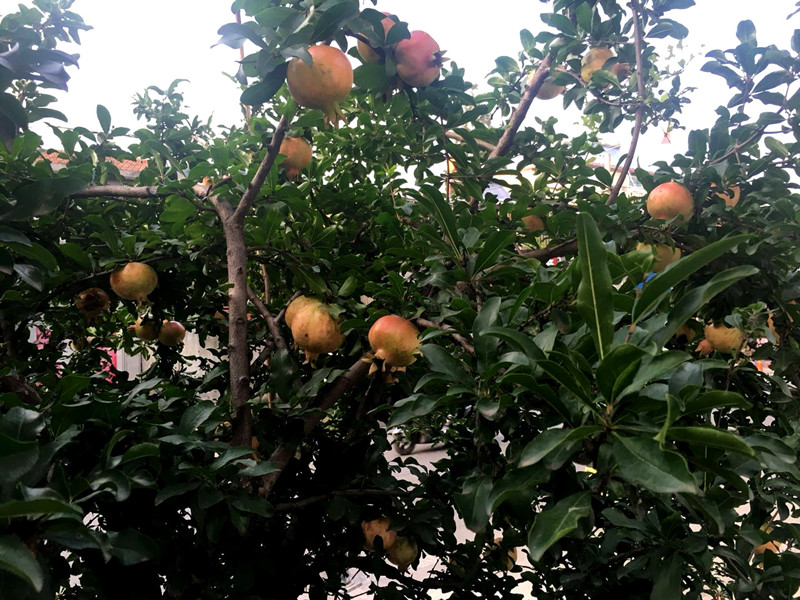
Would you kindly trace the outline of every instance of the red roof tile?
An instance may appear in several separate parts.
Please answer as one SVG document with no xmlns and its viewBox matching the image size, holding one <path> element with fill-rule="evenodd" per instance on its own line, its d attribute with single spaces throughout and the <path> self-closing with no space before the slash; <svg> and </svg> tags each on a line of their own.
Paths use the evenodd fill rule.
<svg viewBox="0 0 800 600">
<path fill-rule="evenodd" d="M 126 171 L 141 172 L 148 166 L 148 160 L 138 159 L 135 160 L 125 159 L 121 161 L 107 156 L 105 161 L 113 163 L 120 171 Z M 61 156 L 56 152 L 52 152 L 50 153 L 43 153 L 42 157 L 52 163 L 57 164 L 67 164 L 69 161 Z"/>
</svg>

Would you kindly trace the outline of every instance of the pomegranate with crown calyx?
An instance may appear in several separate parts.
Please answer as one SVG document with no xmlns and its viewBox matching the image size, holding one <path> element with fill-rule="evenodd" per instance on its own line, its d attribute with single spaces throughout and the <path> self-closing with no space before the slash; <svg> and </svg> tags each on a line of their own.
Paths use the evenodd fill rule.
<svg viewBox="0 0 800 600">
<path fill-rule="evenodd" d="M 154 290 L 158 282 L 158 278 L 155 270 L 147 264 L 136 262 L 130 262 L 123 267 L 116 270 L 110 275 L 110 284 L 113 291 L 121 298 L 128 300 L 135 300 L 138 304 L 149 303 L 147 296 Z"/>
<path fill-rule="evenodd" d="M 416 360 L 416 356 L 419 352 L 420 342 L 418 337 L 419 331 L 411 322 L 397 315 L 387 315 L 378 319 L 369 330 L 368 337 L 369 343 L 377 358 L 383 360 L 386 367 L 404 367 L 411 364 Z"/>
<path fill-rule="evenodd" d="M 110 303 L 110 299 L 108 295 L 103 289 L 96 287 L 90 287 L 79 293 L 75 298 L 75 303 L 79 311 L 81 311 L 90 323 L 94 322 L 102 311 L 108 309 Z"/>
<path fill-rule="evenodd" d="M 319 301 L 313 301 L 302 305 L 292 317 L 290 327 L 295 344 L 306 353 L 306 362 L 312 363 L 320 354 L 333 352 L 339 348 L 344 340 L 337 321 L 331 314 L 329 306 Z"/>
<path fill-rule="evenodd" d="M 305 139 L 298 137 L 290 137 L 286 136 L 283 140 L 280 147 L 279 153 L 287 157 L 278 165 L 284 169 L 289 179 L 293 180 L 297 178 L 301 169 L 307 166 L 312 161 L 312 150 L 311 146 Z"/>
<path fill-rule="evenodd" d="M 288 67 L 287 74 L 287 84 L 292 97 L 298 105 L 309 108 L 320 109 L 325 113 L 325 123 L 335 123 L 343 117 L 338 104 L 348 96 L 353 84 L 353 70 L 347 56 L 340 50 L 330 45 L 309 46 L 308 50 L 313 62 L 310 67 L 301 58 L 293 58 Z"/>
<path fill-rule="evenodd" d="M 177 346 L 184 340 L 186 333 L 185 327 L 180 323 L 176 321 L 170 321 L 164 320 L 158 333 L 158 341 L 167 346 Z"/>
<path fill-rule="evenodd" d="M 438 78 L 443 62 L 444 51 L 440 51 L 438 43 L 425 31 L 410 31 L 410 38 L 401 40 L 395 47 L 395 56 L 397 73 L 401 80 L 410 86 L 419 87 L 424 87 L 429 85 Z"/>
</svg>

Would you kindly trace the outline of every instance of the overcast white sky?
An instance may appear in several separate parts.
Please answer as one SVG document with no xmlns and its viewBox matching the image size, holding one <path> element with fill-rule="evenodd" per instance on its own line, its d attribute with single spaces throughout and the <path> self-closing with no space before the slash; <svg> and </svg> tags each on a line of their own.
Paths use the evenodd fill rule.
<svg viewBox="0 0 800 600">
<path fill-rule="evenodd" d="M 217 28 L 234 20 L 228 0 L 142 0 L 124 5 L 108 0 L 76 0 L 72 8 L 94 29 L 82 34 L 82 45 L 72 50 L 81 53 L 79 70 L 71 69 L 70 91 L 60 97 L 57 108 L 68 116 L 70 125 L 97 129 L 96 104 L 104 104 L 111 112 L 113 125 L 140 128 L 130 109 L 133 96 L 151 84 L 164 88 L 175 78 L 189 79 L 180 89 L 184 92 L 189 112 L 204 118 L 212 115 L 216 124 L 232 124 L 240 118 L 239 90 L 223 73 L 233 74 L 237 68 L 238 51 L 222 46 L 211 47 L 218 40 Z M 535 33 L 544 27 L 538 14 L 551 6 L 535 0 L 494 0 L 480 3 L 473 0 L 378 0 L 377 9 L 399 15 L 413 29 L 424 29 L 436 38 L 449 57 L 467 70 L 467 80 L 479 83 L 494 66 L 494 58 L 501 55 L 516 56 L 520 48 L 519 31 L 524 27 Z M 685 43 L 686 53 L 698 55 L 684 81 L 701 89 L 692 95 L 693 104 L 681 120 L 692 128 L 709 127 L 715 119 L 714 108 L 730 96 L 715 76 L 699 72 L 705 51 L 716 48 L 729 48 L 736 45 L 736 24 L 744 18 L 755 22 L 761 46 L 772 42 L 787 49 L 793 29 L 800 28 L 800 16 L 785 19 L 794 10 L 796 0 L 696 0 L 698 6 L 670 15 L 688 26 L 691 34 Z M 654 131 L 645 137 L 639 154 L 645 164 L 683 151 L 686 135 L 675 132 L 670 147 L 660 144 L 662 134 Z M 559 100 L 534 102 L 529 116 L 564 115 Z M 41 124 L 36 128 L 51 145 L 57 142 Z M 628 126 L 621 128 L 617 141 L 625 144 L 630 131 Z M 578 113 L 570 113 L 565 119 L 576 122 Z M 16 0 L 0 0 L 0 4 L 16 5 Z"/>
</svg>

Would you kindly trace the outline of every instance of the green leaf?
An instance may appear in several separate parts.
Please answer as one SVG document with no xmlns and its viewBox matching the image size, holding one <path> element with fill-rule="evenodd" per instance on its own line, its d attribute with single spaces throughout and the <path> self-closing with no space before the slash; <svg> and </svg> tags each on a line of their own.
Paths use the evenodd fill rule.
<svg viewBox="0 0 800 600">
<path fill-rule="evenodd" d="M 36 465 L 39 457 L 39 445 L 36 441 L 25 442 L 12 438 L 4 433 L 0 433 L 0 483 L 14 483 L 24 476 L 28 471 Z"/>
<path fill-rule="evenodd" d="M 564 445 L 583 439 L 601 431 L 601 426 L 583 426 L 572 429 L 571 428 L 559 429 L 550 429 L 542 432 L 526 445 L 520 456 L 519 467 L 525 467 L 536 464 L 556 449 Z"/>
<path fill-rule="evenodd" d="M 640 437 L 624 437 L 614 433 L 612 452 L 617 462 L 621 476 L 629 482 L 641 485 L 651 491 L 658 493 L 700 493 L 696 483 L 683 456 L 674 452 L 662 449 L 656 440 Z"/>
<path fill-rule="evenodd" d="M 575 377 L 574 371 L 569 370 L 557 362 L 550 360 L 541 360 L 536 363 L 543 371 L 561 385 L 570 391 L 577 397 L 590 407 L 594 408 L 592 398 L 590 394 L 590 387 L 584 377 L 581 379 Z"/>
<path fill-rule="evenodd" d="M 561 14 L 553 13 L 546 13 L 541 15 L 542 21 L 569 37 L 577 37 L 578 33 L 576 27 L 569 18 Z"/>
<path fill-rule="evenodd" d="M 475 319 L 473 323 L 473 338 L 477 362 L 478 373 L 482 375 L 488 372 L 497 357 L 497 347 L 500 341 L 494 336 L 483 336 L 482 332 L 490 328 L 497 322 L 501 305 L 502 299 L 498 297 L 492 297 L 486 301 Z"/>
<path fill-rule="evenodd" d="M 441 228 L 453 253 L 452 258 L 459 262 L 461 261 L 461 251 L 458 246 L 459 239 L 455 216 L 450 206 L 439 190 L 429 185 L 421 185 L 419 192 L 412 193 L 425 210 L 431 215 Z"/>
<path fill-rule="evenodd" d="M 658 570 L 654 579 L 651 595 L 651 600 L 680 600 L 682 597 L 682 563 L 678 552 L 674 552 L 665 560 L 660 561 Z"/>
<path fill-rule="evenodd" d="M 682 415 L 707 412 L 713 409 L 733 407 L 747 409 L 753 405 L 739 393 L 720 390 L 713 390 L 700 395 L 687 401 Z"/>
<path fill-rule="evenodd" d="M 729 269 L 717 274 L 704 285 L 694 289 L 684 295 L 670 312 L 667 323 L 649 336 L 648 341 L 652 342 L 659 346 L 663 346 L 682 325 L 715 296 L 743 278 L 754 275 L 759 272 L 759 268 L 749 265 L 743 265 Z"/>
<path fill-rule="evenodd" d="M 455 504 L 467 527 L 474 532 L 478 532 L 484 529 L 488 523 L 492 502 L 490 495 L 493 486 L 491 478 L 481 477 L 471 477 L 465 482 L 461 493 L 455 495 Z"/>
<path fill-rule="evenodd" d="M 41 592 L 44 582 L 44 575 L 40 566 L 32 552 L 15 536 L 7 535 L 0 537 L 0 568 L 13 574 L 23 579 L 38 592 Z"/>
<path fill-rule="evenodd" d="M 109 533 L 108 540 L 111 546 L 111 555 L 118 559 L 125 566 L 129 566 L 139 564 L 157 558 L 160 554 L 158 545 L 152 538 L 132 529 L 122 531 Z"/>
<path fill-rule="evenodd" d="M 432 370 L 437 373 L 444 375 L 447 380 L 458 383 L 468 387 L 473 387 L 475 382 L 473 378 L 465 369 L 462 363 L 452 355 L 452 353 L 437 345 L 433 344 L 425 344 L 420 349 Z"/>
<path fill-rule="evenodd" d="M 613 288 L 606 257 L 606 250 L 596 224 L 589 213 L 579 213 L 577 223 L 578 249 L 581 277 L 578 289 L 577 308 L 592 334 L 599 357 L 603 359 L 613 337 Z"/>
<path fill-rule="evenodd" d="M 618 398 L 624 397 L 632 393 L 637 393 L 647 384 L 671 371 L 681 364 L 691 359 L 691 355 L 685 352 L 673 351 L 666 351 L 650 359 L 645 358 L 641 363 L 636 374 L 633 379 L 622 392 L 618 394 Z"/>
<path fill-rule="evenodd" d="M 38 291 L 43 291 L 43 276 L 41 270 L 34 265 L 19 263 L 15 263 L 13 269 L 16 274 L 28 285 Z"/>
<path fill-rule="evenodd" d="M 638 347 L 630 344 L 623 344 L 612 349 L 601 362 L 596 371 L 596 377 L 598 388 L 606 399 L 612 402 L 621 389 L 631 383 L 643 357 L 646 356 L 645 351 Z"/>
<path fill-rule="evenodd" d="M 96 109 L 97 117 L 101 127 L 102 131 L 106 134 L 110 132 L 111 116 L 107 108 L 102 105 L 98 104 Z"/>
<path fill-rule="evenodd" d="M 752 21 L 748 20 L 743 20 L 738 24 L 736 34 L 739 41 L 743 44 L 755 47 L 757 45 L 756 30 Z"/>
<path fill-rule="evenodd" d="M 522 352 L 532 360 L 543 360 L 547 358 L 544 353 L 532 339 L 526 335 L 510 328 L 498 327 L 489 327 L 481 331 L 481 336 L 492 336 L 497 337 L 511 345 L 513 347 Z"/>
<path fill-rule="evenodd" d="M 272 99 L 282 86 L 285 80 L 288 67 L 286 61 L 264 76 L 263 80 L 249 87 L 243 91 L 240 97 L 240 102 L 247 105 L 254 106 L 260 105 Z"/>
<path fill-rule="evenodd" d="M 471 275 L 473 276 L 487 268 L 494 266 L 497 258 L 504 248 L 510 246 L 516 237 L 516 233 L 512 231 L 497 231 L 491 235 L 486 241 L 476 259 Z"/>
<path fill-rule="evenodd" d="M 10 242 L 30 246 L 32 243 L 30 239 L 23 233 L 15 229 L 4 226 L 0 226 L 0 242 Z"/>
<path fill-rule="evenodd" d="M 51 178 L 44 178 L 28 183 L 22 184 L 14 190 L 12 195 L 16 202 L 11 210 L 0 216 L 0 220 L 16 220 L 45 215 L 53 211 L 70 195 L 84 188 L 86 184 L 80 179 L 76 177 L 55 177 Z"/>
<path fill-rule="evenodd" d="M 368 63 L 354 69 L 354 84 L 358 87 L 368 90 L 381 90 L 389 83 L 390 79 L 387 75 L 385 66 L 381 64 Z"/>
<path fill-rule="evenodd" d="M 694 426 L 678 427 L 674 426 L 667 429 L 667 438 L 674 440 L 679 441 L 706 446 L 720 448 L 728 451 L 755 457 L 754 449 L 742 438 L 731 432 L 712 427 Z"/>
<path fill-rule="evenodd" d="M 45 515 L 63 515 L 74 516 L 83 514 L 79 507 L 69 503 L 53 498 L 48 498 L 37 498 L 7 502 L 0 504 L 0 518 L 33 517 Z"/>
<path fill-rule="evenodd" d="M 179 433 L 187 434 L 191 433 L 197 428 L 208 420 L 217 407 L 212 401 L 203 401 L 188 408 L 181 419 L 178 429 Z"/>
<path fill-rule="evenodd" d="M 702 248 L 668 266 L 665 270 L 657 275 L 645 284 L 642 293 L 635 302 L 632 314 L 634 324 L 655 310 L 671 291 L 673 287 L 726 252 L 732 249 L 749 238 L 749 235 L 737 235 L 720 240 Z"/>
<path fill-rule="evenodd" d="M 578 527 L 580 519 L 587 517 L 591 514 L 591 492 L 585 491 L 564 498 L 551 507 L 537 514 L 528 534 L 528 548 L 532 562 L 538 562 L 549 548 L 560 539 L 573 531 Z"/>
</svg>

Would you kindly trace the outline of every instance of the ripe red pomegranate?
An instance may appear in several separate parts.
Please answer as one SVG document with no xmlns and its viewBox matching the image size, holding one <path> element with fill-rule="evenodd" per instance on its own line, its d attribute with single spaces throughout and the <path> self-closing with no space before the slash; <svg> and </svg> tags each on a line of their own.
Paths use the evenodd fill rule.
<svg viewBox="0 0 800 600">
<path fill-rule="evenodd" d="M 286 156 L 280 165 L 286 172 L 288 178 L 293 180 L 297 178 L 300 170 L 309 164 L 312 158 L 312 149 L 309 143 L 305 139 L 296 137 L 285 137 L 280 146 L 279 153 Z"/>
<path fill-rule="evenodd" d="M 324 110 L 326 125 L 343 117 L 338 104 L 347 97 L 353 85 L 353 70 L 347 56 L 340 50 L 330 45 L 309 46 L 308 50 L 314 62 L 310 68 L 301 58 L 293 58 L 288 67 L 287 76 L 287 83 L 291 96 L 299 106 Z"/>
<path fill-rule="evenodd" d="M 340 347 L 344 339 L 341 333 L 338 322 L 331 315 L 329 307 L 323 303 L 313 300 L 301 306 L 292 317 L 290 327 L 295 344 L 305 352 L 307 362 L 313 362 L 320 354 L 333 352 Z"/>
<path fill-rule="evenodd" d="M 371 46 L 363 41 L 359 40 L 357 44 L 357 50 L 362 59 L 367 63 L 380 63 L 384 62 L 384 55 L 376 50 Z M 395 22 L 391 17 L 391 13 L 385 12 L 383 14 L 388 16 L 381 21 L 384 31 L 384 40 L 388 34 L 390 29 L 394 26 Z"/>
<path fill-rule="evenodd" d="M 387 315 L 378 319 L 369 330 L 368 339 L 376 358 L 383 360 L 386 367 L 404 367 L 414 362 L 419 349 L 418 329 L 409 321 L 397 315 Z"/>
<path fill-rule="evenodd" d="M 158 341 L 167 346 L 177 346 L 185 339 L 186 330 L 182 324 L 176 321 L 170 321 L 164 320 L 158 333 Z"/>
<path fill-rule="evenodd" d="M 92 287 L 84 290 L 76 296 L 75 301 L 78 310 L 82 312 L 89 322 L 94 322 L 102 311 L 108 309 L 110 303 L 110 299 L 108 295 L 103 289 L 96 287 Z"/>
<path fill-rule="evenodd" d="M 411 31 L 410 38 L 399 41 L 395 48 L 395 57 L 397 65 L 397 72 L 401 80 L 410 86 L 421 87 L 428 86 L 438 78 L 443 61 L 443 53 L 440 49 L 438 44 L 430 35 L 423 31 Z"/>
<path fill-rule="evenodd" d="M 158 278 L 154 269 L 147 264 L 136 262 L 130 262 L 123 267 L 114 271 L 110 277 L 110 284 L 113 291 L 120 297 L 127 300 L 135 300 L 137 304 L 148 303 L 147 295 L 151 293 L 155 288 L 158 282 Z"/>
<path fill-rule="evenodd" d="M 129 328 L 130 331 L 140 339 L 144 341 L 153 341 L 159 338 L 159 329 L 157 320 L 150 318 L 144 318 L 146 319 L 139 318 L 134 325 Z"/>
<path fill-rule="evenodd" d="M 646 209 L 650 216 L 655 219 L 670 220 L 680 215 L 685 222 L 692 218 L 694 210 L 694 202 L 691 192 L 683 185 L 672 180 L 659 185 L 652 190 L 648 196 L 646 203 Z"/>
</svg>

